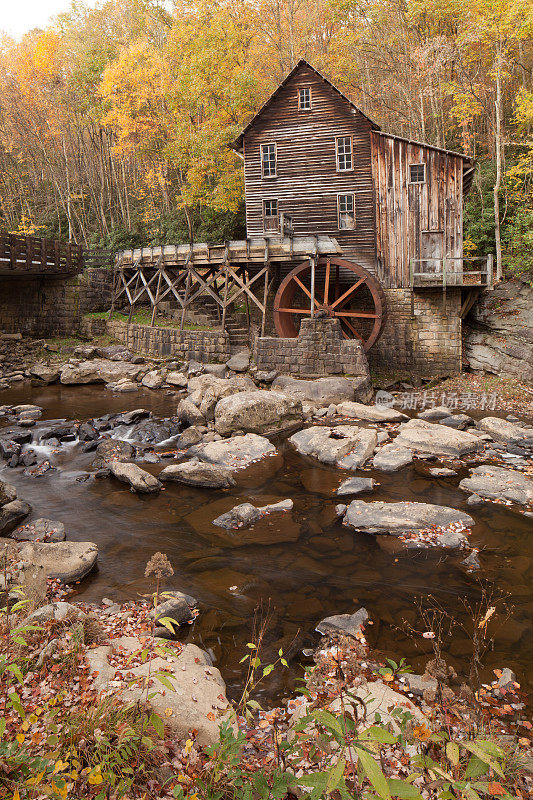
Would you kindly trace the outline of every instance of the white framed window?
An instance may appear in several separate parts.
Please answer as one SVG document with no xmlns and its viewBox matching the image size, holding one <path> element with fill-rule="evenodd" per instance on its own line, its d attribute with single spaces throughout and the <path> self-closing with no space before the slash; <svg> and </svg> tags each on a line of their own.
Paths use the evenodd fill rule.
<svg viewBox="0 0 533 800">
<path fill-rule="evenodd" d="M 425 174 L 426 167 L 425 163 L 419 163 L 415 164 L 409 164 L 409 183 L 426 183 L 426 172 Z"/>
<path fill-rule="evenodd" d="M 261 161 L 262 177 L 267 178 L 276 177 L 277 173 L 277 148 L 275 143 L 261 144 Z"/>
<path fill-rule="evenodd" d="M 298 109 L 301 111 L 308 111 L 312 109 L 312 104 L 311 87 L 302 87 L 298 89 Z"/>
<path fill-rule="evenodd" d="M 336 151 L 337 171 L 349 171 L 353 169 L 353 160 L 352 137 L 348 136 L 336 137 Z"/>
<path fill-rule="evenodd" d="M 339 230 L 353 230 L 355 227 L 355 211 L 354 194 L 339 194 L 337 197 L 338 225 Z"/>
<path fill-rule="evenodd" d="M 264 231 L 279 231 L 279 222 L 278 199 L 263 199 L 263 225 Z"/>
</svg>

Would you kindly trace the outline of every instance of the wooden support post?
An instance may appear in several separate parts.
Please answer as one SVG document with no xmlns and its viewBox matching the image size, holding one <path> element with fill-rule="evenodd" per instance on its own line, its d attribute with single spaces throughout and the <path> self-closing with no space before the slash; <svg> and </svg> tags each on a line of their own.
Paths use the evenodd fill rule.
<svg viewBox="0 0 533 800">
<path fill-rule="evenodd" d="M 162 272 L 160 267 L 159 271 L 156 292 L 155 301 L 153 305 L 150 327 L 154 327 L 156 312 L 158 307 L 160 291 L 161 279 Z"/>
<path fill-rule="evenodd" d="M 247 325 L 248 335 L 250 335 L 251 321 L 250 311 L 249 300 L 247 293 L 245 291 L 244 295 L 247 321 Z M 247 279 L 246 272 L 246 268 L 243 268 L 243 282 L 246 283 Z"/>
<path fill-rule="evenodd" d="M 140 264 L 137 268 L 136 280 L 133 295 L 130 304 L 128 319 L 128 324 L 130 324 L 132 318 L 137 291 L 139 281 L 140 277 L 140 272 L 141 266 Z"/>
<path fill-rule="evenodd" d="M 314 318 L 315 313 L 315 294 L 316 272 L 316 257 L 311 255 L 311 295 L 310 299 L 311 307 L 311 318 Z"/>
<path fill-rule="evenodd" d="M 31 271 L 32 263 L 33 241 L 31 237 L 27 236 L 26 239 L 26 268 Z"/>
<path fill-rule="evenodd" d="M 187 276 L 186 281 L 185 294 L 183 303 L 181 319 L 180 324 L 180 331 L 183 331 L 185 320 L 189 292 L 191 279 L 191 274 L 189 269 L 187 269 Z"/>
<path fill-rule="evenodd" d="M 222 329 L 225 330 L 225 324 L 227 308 L 228 283 L 229 278 L 228 275 L 228 270 L 227 268 L 223 271 L 225 272 L 224 293 L 223 302 L 222 323 Z"/>
<path fill-rule="evenodd" d="M 409 262 L 409 284 L 411 291 L 411 317 L 413 320 L 415 315 L 414 312 L 414 260 L 411 258 Z"/>
<path fill-rule="evenodd" d="M 443 316 L 446 317 L 447 313 L 446 305 L 447 291 L 446 258 L 442 258 L 442 286 L 443 290 L 442 301 L 442 308 Z"/>
<path fill-rule="evenodd" d="M 494 288 L 494 257 L 492 253 L 487 255 L 487 288 L 492 291 Z"/>
<path fill-rule="evenodd" d="M 268 263 L 265 271 L 264 280 L 263 303 L 262 321 L 261 330 L 261 334 L 262 338 L 265 334 L 266 322 L 266 316 L 268 293 L 269 277 L 270 267 Z"/>
</svg>

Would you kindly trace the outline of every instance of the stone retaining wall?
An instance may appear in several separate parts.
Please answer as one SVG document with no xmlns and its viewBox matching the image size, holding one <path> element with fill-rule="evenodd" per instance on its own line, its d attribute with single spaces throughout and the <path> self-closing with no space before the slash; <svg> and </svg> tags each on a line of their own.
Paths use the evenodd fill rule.
<svg viewBox="0 0 533 800">
<path fill-rule="evenodd" d="M 6 279 L 0 277 L 0 330 L 36 337 L 67 336 L 78 332 L 82 315 L 89 312 L 104 310 L 110 306 L 112 286 L 112 270 L 99 268 L 85 270 L 81 275 L 67 279 L 61 278 Z"/>
<path fill-rule="evenodd" d="M 256 337 L 254 351 L 256 363 L 260 370 L 276 370 L 281 373 L 306 378 L 338 374 L 368 376 L 368 365 L 362 346 L 357 340 L 343 340 L 339 320 L 327 318 L 302 319 L 299 338 Z"/>
<path fill-rule="evenodd" d="M 180 330 L 176 328 L 153 327 L 137 324 L 128 324 L 119 320 L 112 319 L 107 322 L 106 327 L 108 333 L 115 339 L 122 342 L 130 349 L 135 352 L 158 357 L 173 356 L 179 359 L 188 360 L 194 360 L 205 363 L 223 363 L 230 358 L 230 344 L 228 335 L 225 331 L 199 330 Z"/>
<path fill-rule="evenodd" d="M 387 316 L 383 331 L 378 341 L 370 350 L 367 355 L 371 367 L 388 372 L 405 371 L 406 375 L 416 375 L 420 377 L 435 377 L 459 374 L 462 368 L 462 322 L 460 317 L 461 301 L 461 291 L 457 289 L 447 290 L 445 310 L 442 303 L 443 294 L 441 290 L 427 290 L 416 292 L 414 296 L 414 316 L 411 316 L 411 291 L 407 289 L 384 289 L 387 305 Z"/>
</svg>

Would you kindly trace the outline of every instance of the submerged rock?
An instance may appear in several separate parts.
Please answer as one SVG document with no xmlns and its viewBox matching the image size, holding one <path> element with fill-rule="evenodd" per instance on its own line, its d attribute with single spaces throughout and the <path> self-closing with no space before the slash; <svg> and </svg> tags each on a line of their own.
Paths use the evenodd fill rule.
<svg viewBox="0 0 533 800">
<path fill-rule="evenodd" d="M 132 491 L 139 493 L 158 493 L 163 486 L 158 479 L 146 471 L 134 464 L 115 461 L 110 463 L 110 474 L 122 482 L 130 485 Z"/>
<path fill-rule="evenodd" d="M 347 469 L 355 469 L 361 466 L 373 453 L 377 443 L 377 435 L 375 430 L 368 429 L 355 426 L 342 425 L 333 428 L 322 426 L 315 426 L 298 431 L 289 440 L 301 454 L 316 458 L 323 463 L 334 465 Z"/>
<path fill-rule="evenodd" d="M 262 434 L 285 429 L 303 421 L 302 405 L 300 400 L 291 398 L 279 392 L 262 390 L 240 392 L 219 400 L 215 408 L 215 430 L 223 436 L 228 436 L 237 431 L 243 431 L 249 433 Z"/>
<path fill-rule="evenodd" d="M 249 503 L 244 503 L 236 506 L 229 511 L 221 515 L 213 520 L 213 524 L 226 529 L 238 529 L 242 527 L 251 525 L 263 517 L 274 512 L 282 512 L 292 510 L 294 504 L 291 498 L 274 504 L 257 507 Z"/>
<path fill-rule="evenodd" d="M 465 491 L 493 499 L 507 500 L 514 503 L 523 504 L 533 503 L 533 480 L 520 472 L 490 465 L 483 465 L 470 470 L 470 477 L 460 481 L 459 487 Z"/>
<path fill-rule="evenodd" d="M 220 465 L 205 463 L 198 460 L 194 460 L 176 465 L 171 465 L 164 468 L 159 475 L 159 480 L 164 482 L 169 481 L 173 481 L 192 486 L 207 488 L 229 488 L 235 484 L 231 470 L 224 466 Z"/>
<path fill-rule="evenodd" d="M 395 445 L 405 447 L 417 452 L 435 455 L 461 456 L 478 450 L 483 446 L 479 438 L 469 433 L 419 419 L 413 419 L 400 426 L 398 435 L 395 440 Z"/>
</svg>

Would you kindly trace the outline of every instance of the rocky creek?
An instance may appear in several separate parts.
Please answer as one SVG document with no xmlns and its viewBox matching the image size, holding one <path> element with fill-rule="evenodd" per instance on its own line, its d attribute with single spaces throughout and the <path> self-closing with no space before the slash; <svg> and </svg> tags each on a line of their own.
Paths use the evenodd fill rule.
<svg viewBox="0 0 533 800">
<path fill-rule="evenodd" d="M 317 644 L 316 626 L 325 617 L 365 607 L 371 615 L 366 637 L 377 651 L 393 657 L 405 656 L 416 668 L 424 664 L 432 648 L 428 640 L 411 641 L 398 629 L 403 619 L 417 623 L 417 599 L 431 593 L 460 619 L 464 613 L 461 597 L 477 598 L 481 580 L 508 594 L 513 615 L 496 634 L 495 649 L 487 655 L 487 668 L 509 666 L 530 689 L 533 643 L 528 623 L 533 610 L 531 541 L 533 521 L 525 512 L 528 500 L 519 484 L 503 503 L 468 501 L 484 477 L 487 489 L 498 500 L 498 474 L 470 473 L 481 461 L 468 462 L 461 457 L 470 448 L 468 432 L 459 440 L 460 454 L 449 453 L 445 435 L 431 446 L 443 452 L 428 461 L 420 443 L 420 427 L 404 420 L 398 445 L 386 444 L 380 449 L 381 469 L 373 468 L 368 457 L 385 438 L 385 422 L 370 418 L 358 421 L 359 431 L 345 448 L 341 429 L 315 437 L 277 433 L 268 437 L 276 452 L 256 453 L 252 463 L 225 476 L 229 461 L 219 462 L 221 441 L 201 444 L 186 426 L 180 446 L 180 428 L 171 419 L 181 396 L 142 388 L 133 394 L 118 394 L 99 386 L 48 385 L 40 388 L 22 382 L 0 393 L 0 405 L 35 404 L 44 411 L 29 428 L 33 442 L 22 446 L 22 453 L 32 448 L 37 462 L 10 467 L 0 459 L 0 480 L 15 486 L 19 498 L 33 507 L 25 522 L 43 518 L 63 523 L 67 542 L 94 542 L 98 548 L 97 566 L 75 588 L 75 597 L 90 603 L 108 597 L 115 601 L 133 600 L 152 591 L 144 575 L 146 563 L 157 550 L 166 553 L 175 571 L 165 589 L 182 591 L 198 599 L 200 613 L 192 625 L 181 627 L 179 636 L 209 652 L 226 681 L 229 695 L 238 693 L 243 676 L 239 662 L 252 636 L 255 608 L 270 619 L 266 641 L 274 653 L 280 646 L 290 658 L 291 669 L 273 674 L 263 691 L 272 698 L 286 692 L 301 674 L 302 651 Z M 176 446 L 196 448 L 204 466 L 218 470 L 219 488 L 204 488 L 170 478 L 134 494 L 121 470 L 107 475 L 105 457 L 100 463 L 90 440 L 68 433 L 74 419 L 80 423 L 142 408 L 151 414 L 142 425 L 127 416 L 104 433 L 137 449 L 129 455 L 142 470 L 157 478 L 164 469 L 176 470 Z M 443 522 L 456 526 L 454 537 L 469 526 L 468 551 L 428 539 L 422 548 L 392 536 L 378 536 L 382 523 L 369 513 L 365 501 L 378 501 L 389 515 L 414 517 L 421 503 L 455 510 Z M 469 643 L 457 632 L 445 655 L 459 673 L 468 670 Z M 472 548 L 479 551 L 480 569 L 474 572 L 463 562 Z M 13 426 L 12 415 L 0 419 L 0 441 Z M 428 529 L 432 520 L 417 519 L 408 524 Z M 45 460 L 53 467 L 45 472 L 35 468 Z M 263 507 L 289 500 L 282 507 L 267 510 Z M 290 401 L 284 412 L 292 422 Z M 226 421 L 228 432 L 240 426 Z"/>
</svg>

